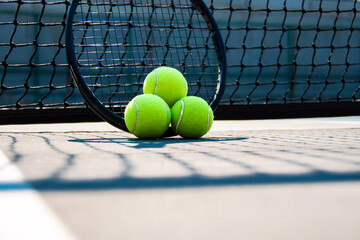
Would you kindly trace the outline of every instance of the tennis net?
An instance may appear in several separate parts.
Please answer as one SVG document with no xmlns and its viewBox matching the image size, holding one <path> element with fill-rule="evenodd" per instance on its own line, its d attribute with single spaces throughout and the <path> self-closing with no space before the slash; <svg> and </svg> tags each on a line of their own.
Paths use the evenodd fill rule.
<svg viewBox="0 0 360 240">
<path fill-rule="evenodd" d="M 253 118 L 258 116 L 272 117 L 275 109 L 279 110 L 278 116 L 285 116 L 292 108 L 294 116 L 300 116 L 304 112 L 317 114 L 319 109 L 329 110 L 328 115 L 355 114 L 359 112 L 360 82 L 360 2 L 352 0 L 240 0 L 207 0 L 206 2 L 220 27 L 227 51 L 228 67 L 227 86 L 217 114 L 217 118 Z M 68 71 L 65 53 L 64 29 L 66 25 L 66 13 L 71 2 L 67 0 L 0 0 L 0 114 L 2 123 L 30 121 L 29 114 L 35 116 L 45 116 L 42 121 L 97 120 L 86 107 Z M 143 1 L 155 5 L 163 1 Z M 36 117 L 32 121 L 40 121 Z"/>
</svg>

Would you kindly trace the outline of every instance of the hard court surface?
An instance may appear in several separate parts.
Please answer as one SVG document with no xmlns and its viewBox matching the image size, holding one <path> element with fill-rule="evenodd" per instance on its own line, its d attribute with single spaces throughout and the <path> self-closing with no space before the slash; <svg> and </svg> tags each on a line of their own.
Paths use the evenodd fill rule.
<svg viewBox="0 0 360 240">
<path fill-rule="evenodd" d="M 149 141 L 139 140 L 104 123 L 53 124 L 35 125 L 5 125 L 0 127 L 0 239 L 82 239 L 86 240 L 105 239 L 197 240 L 226 239 L 272 239 L 276 240 L 287 239 L 333 239 L 360 240 L 360 117 L 337 118 L 241 121 L 216 121 L 210 133 L 200 140 L 185 140 L 178 137 Z"/>
</svg>

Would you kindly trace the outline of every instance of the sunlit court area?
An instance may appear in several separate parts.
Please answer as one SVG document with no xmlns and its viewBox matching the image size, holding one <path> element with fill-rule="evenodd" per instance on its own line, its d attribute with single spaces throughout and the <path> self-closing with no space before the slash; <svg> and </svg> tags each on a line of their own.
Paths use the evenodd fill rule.
<svg viewBox="0 0 360 240">
<path fill-rule="evenodd" d="M 360 240 L 360 2 L 352 0 L 127 0 L 42 0 L 0 0 L 0 240 L 42 239 L 77 240 L 119 239 L 170 240 L 239 240 L 320 240 Z"/>
</svg>

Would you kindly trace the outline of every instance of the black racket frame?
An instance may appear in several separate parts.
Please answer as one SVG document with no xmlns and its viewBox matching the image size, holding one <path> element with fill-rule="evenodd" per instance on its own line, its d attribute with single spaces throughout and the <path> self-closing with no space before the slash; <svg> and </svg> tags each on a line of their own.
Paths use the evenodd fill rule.
<svg viewBox="0 0 360 240">
<path fill-rule="evenodd" d="M 125 124 L 125 119 L 107 108 L 100 102 L 87 85 L 80 71 L 77 60 L 73 38 L 73 21 L 76 10 L 81 0 L 73 0 L 67 14 L 67 23 L 65 31 L 65 35 L 66 51 L 70 72 L 85 102 L 90 109 L 102 119 L 112 125 L 124 131 L 128 131 Z M 218 26 L 208 7 L 206 5 L 202 0 L 190 0 L 203 18 L 212 34 L 212 39 L 217 49 L 217 55 L 219 66 L 219 79 L 215 95 L 210 105 L 214 112 L 219 104 L 224 93 L 225 86 L 227 62 L 226 57 L 226 52 L 224 43 Z M 170 129 L 164 136 L 170 136 L 175 135 Z"/>
</svg>

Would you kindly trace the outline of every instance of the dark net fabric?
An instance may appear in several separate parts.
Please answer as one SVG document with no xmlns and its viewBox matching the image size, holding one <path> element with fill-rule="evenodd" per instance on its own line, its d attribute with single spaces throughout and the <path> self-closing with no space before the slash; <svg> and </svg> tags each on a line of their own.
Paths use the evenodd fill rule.
<svg viewBox="0 0 360 240">
<path fill-rule="evenodd" d="M 319 102 L 358 102 L 360 95 L 360 1 L 348 0 L 326 0 L 321 1 L 309 0 L 291 0 L 286 1 L 268 0 L 207 0 L 206 2 L 213 14 L 220 28 L 227 50 L 228 66 L 227 85 L 221 105 L 247 105 Z M 68 71 L 65 51 L 64 30 L 66 23 L 66 12 L 70 4 L 70 1 L 44 1 L 0 0 L 0 111 L 32 109 L 56 109 L 85 108 L 84 103 Z M 151 10 L 151 4 L 157 4 L 168 1 L 144 1 Z M 142 84 L 137 81 L 132 83 L 132 87 L 137 84 Z M 156 61 L 156 54 L 152 58 Z"/>
<path fill-rule="evenodd" d="M 359 100 L 360 70 L 360 2 L 351 0 L 328 0 L 324 1 L 306 0 L 301 1 L 297 0 L 280 1 L 270 0 L 241 1 L 237 0 L 225 1 L 212 0 L 210 6 L 222 30 L 226 46 L 229 65 L 227 95 L 223 98 L 223 103 L 241 104 L 290 103 L 344 101 L 355 101 Z"/>
</svg>

